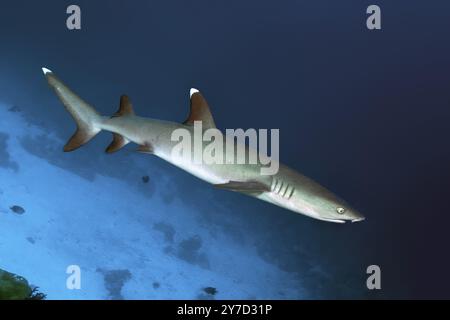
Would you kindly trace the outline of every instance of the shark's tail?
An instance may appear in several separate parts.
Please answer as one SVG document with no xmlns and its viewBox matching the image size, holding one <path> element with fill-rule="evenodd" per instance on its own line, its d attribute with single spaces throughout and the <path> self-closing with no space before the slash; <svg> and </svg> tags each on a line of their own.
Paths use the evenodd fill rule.
<svg viewBox="0 0 450 320">
<path fill-rule="evenodd" d="M 77 129 L 74 135 L 72 136 L 64 147 L 64 152 L 69 152 L 75 150 L 89 141 L 97 134 L 101 131 L 100 126 L 103 120 L 102 116 L 91 106 L 80 98 L 61 81 L 56 77 L 52 71 L 46 68 L 41 68 L 49 84 L 53 89 L 67 110 L 73 117 L 77 125 Z"/>
</svg>

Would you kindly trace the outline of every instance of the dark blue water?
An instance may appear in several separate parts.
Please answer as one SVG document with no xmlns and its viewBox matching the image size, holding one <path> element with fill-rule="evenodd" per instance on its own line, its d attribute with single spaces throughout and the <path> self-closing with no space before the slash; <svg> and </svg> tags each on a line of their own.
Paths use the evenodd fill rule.
<svg viewBox="0 0 450 320">
<path fill-rule="evenodd" d="M 116 112 L 120 94 L 126 93 L 132 98 L 137 115 L 182 122 L 187 114 L 189 87 L 198 87 L 208 99 L 218 128 L 280 128 L 281 161 L 322 183 L 364 213 L 366 221 L 357 224 L 335 225 L 313 220 L 239 195 L 219 191 L 206 200 L 203 192 L 211 187 L 155 158 L 144 160 L 175 181 L 171 196 L 190 206 L 196 206 L 205 218 L 206 228 L 222 224 L 224 214 L 238 222 L 246 240 L 252 242 L 262 259 L 295 277 L 312 298 L 449 298 L 449 252 L 450 129 L 450 45 L 448 41 L 450 26 L 448 1 L 375 1 L 382 8 L 382 30 L 370 31 L 365 27 L 365 10 L 372 1 L 215 1 L 79 1 L 82 12 L 82 31 L 68 31 L 65 26 L 67 1 L 13 1 L 0 4 L 0 102 L 19 106 L 26 121 L 65 140 L 72 134 L 73 123 L 44 81 L 39 67 L 48 66 L 104 115 Z M 88 178 L 95 172 L 121 179 L 129 179 L 121 154 L 107 159 L 108 168 L 94 166 L 97 158 L 105 159 L 102 151 L 111 138 L 106 134 L 100 136 L 76 154 L 47 154 L 38 147 L 30 151 L 52 163 Z M 366 289 L 366 267 L 372 264 L 380 265 L 382 272 L 382 289 L 375 292 Z M 212 201 L 229 208 L 218 215 L 210 206 Z M 223 224 L 221 233 L 238 234 L 236 227 Z M 158 189 L 158 177 L 151 177 L 151 188 Z M 6 135 L 9 128 L 0 128 Z"/>
</svg>

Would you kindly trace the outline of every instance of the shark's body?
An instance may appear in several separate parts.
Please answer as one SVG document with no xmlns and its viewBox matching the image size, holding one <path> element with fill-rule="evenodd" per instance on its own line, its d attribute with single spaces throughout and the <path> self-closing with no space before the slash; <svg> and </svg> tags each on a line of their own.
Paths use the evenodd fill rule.
<svg viewBox="0 0 450 320">
<path fill-rule="evenodd" d="M 199 178 L 220 188 L 236 191 L 249 195 L 299 213 L 321 220 L 333 222 L 360 221 L 364 219 L 360 214 L 346 205 L 332 193 L 312 180 L 281 164 L 277 173 L 273 175 L 261 175 L 262 163 L 250 164 L 223 164 L 215 163 L 211 164 L 201 163 L 174 154 L 173 149 L 178 142 L 172 139 L 172 133 L 177 129 L 183 128 L 193 133 L 193 121 L 202 121 L 205 128 L 215 128 L 215 124 L 206 101 L 197 90 L 191 88 L 191 112 L 187 120 L 183 124 L 140 117 L 135 115 L 127 96 L 122 96 L 119 111 L 111 117 L 100 116 L 94 109 L 75 94 L 48 69 L 42 68 L 48 82 L 77 123 L 78 129 L 63 149 L 67 151 L 72 151 L 86 143 L 102 130 L 112 132 L 114 136 L 113 142 L 107 147 L 106 152 L 115 152 L 131 141 L 139 145 L 138 151 L 153 154 L 173 164 Z M 236 148 L 243 150 L 247 157 L 256 151 L 239 143 Z M 232 158 L 236 159 L 236 149 L 223 149 L 227 153 L 233 153 Z"/>
</svg>

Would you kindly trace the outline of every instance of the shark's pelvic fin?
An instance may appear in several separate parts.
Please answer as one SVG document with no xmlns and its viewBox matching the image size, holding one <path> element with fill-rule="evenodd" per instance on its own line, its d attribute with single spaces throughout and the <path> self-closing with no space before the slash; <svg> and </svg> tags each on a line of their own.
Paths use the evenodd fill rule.
<svg viewBox="0 0 450 320">
<path fill-rule="evenodd" d="M 242 182 L 236 181 L 230 181 L 230 182 L 223 184 L 215 184 L 214 186 L 218 188 L 248 194 L 259 194 L 270 191 L 270 187 L 263 183 L 256 181 L 246 181 Z"/>
<path fill-rule="evenodd" d="M 105 151 L 108 153 L 112 153 L 117 151 L 119 150 L 130 142 L 129 140 L 125 139 L 122 135 L 115 133 L 113 133 L 113 140 L 109 146 L 107 147 Z"/>
<path fill-rule="evenodd" d="M 127 95 L 122 95 L 120 98 L 120 103 L 119 110 L 112 116 L 115 117 L 116 117 L 128 115 L 134 115 L 134 112 L 131 101 Z"/>
<path fill-rule="evenodd" d="M 67 110 L 75 120 L 77 127 L 76 133 L 72 136 L 64 147 L 65 152 L 73 151 L 89 141 L 98 133 L 102 130 L 97 126 L 102 122 L 102 118 L 98 112 L 91 106 L 79 97 L 60 80 L 56 77 L 52 71 L 46 68 L 41 68 L 49 85 L 55 92 Z"/>
<path fill-rule="evenodd" d="M 146 145 L 140 145 L 137 149 L 136 151 L 143 153 L 152 154 L 154 153 L 154 149 L 153 149 L 152 145 L 148 144 L 144 144 Z"/>
<path fill-rule="evenodd" d="M 188 125 L 193 125 L 195 121 L 202 121 L 202 127 L 207 129 L 208 128 L 215 128 L 216 126 L 208 105 L 206 101 L 200 92 L 196 89 L 192 88 L 190 91 L 190 113 L 187 119 L 182 123 Z"/>
</svg>

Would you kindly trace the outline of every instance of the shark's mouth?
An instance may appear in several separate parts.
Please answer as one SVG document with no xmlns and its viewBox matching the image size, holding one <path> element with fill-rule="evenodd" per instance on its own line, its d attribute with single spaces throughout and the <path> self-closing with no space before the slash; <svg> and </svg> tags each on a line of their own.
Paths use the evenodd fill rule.
<svg viewBox="0 0 450 320">
<path fill-rule="evenodd" d="M 347 221 L 340 219 L 334 219 L 322 218 L 319 220 L 328 221 L 326 222 L 340 223 L 344 223 Z"/>
<path fill-rule="evenodd" d="M 366 219 L 363 217 L 359 218 L 356 218 L 351 220 L 335 219 L 321 218 L 321 220 L 329 222 L 338 223 L 346 223 L 347 221 L 351 221 L 352 223 L 362 221 Z"/>
</svg>

